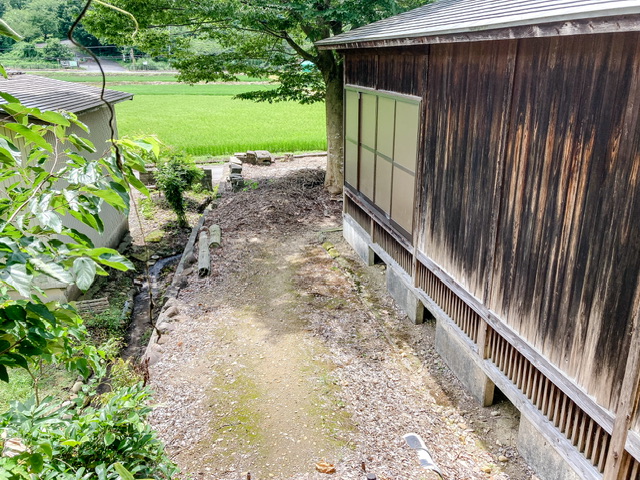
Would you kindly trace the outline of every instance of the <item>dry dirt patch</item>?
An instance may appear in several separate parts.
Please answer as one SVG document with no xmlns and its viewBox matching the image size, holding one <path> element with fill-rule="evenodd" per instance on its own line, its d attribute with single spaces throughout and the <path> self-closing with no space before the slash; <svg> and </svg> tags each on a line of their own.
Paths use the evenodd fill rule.
<svg viewBox="0 0 640 480">
<path fill-rule="evenodd" d="M 386 479 L 430 479 L 430 474 L 420 469 L 412 451 L 402 443 L 401 435 L 413 431 L 422 435 L 448 479 L 529 479 L 531 474 L 514 449 L 516 414 L 507 404 L 481 410 L 464 392 L 433 351 L 433 324 L 413 326 L 402 312 L 398 311 L 384 290 L 384 267 L 363 267 L 339 235 L 341 201 L 329 197 L 322 188 L 322 159 L 308 159 L 266 167 L 245 167 L 244 174 L 250 185 L 246 191 L 225 195 L 205 223 L 219 223 L 223 230 L 223 247 L 212 252 L 212 275 L 204 279 L 192 277 L 177 301 L 181 314 L 171 333 L 162 338 L 163 358 L 151 368 L 151 379 L 159 404 L 152 421 L 186 476 L 201 479 L 243 479 L 250 470 L 252 479 L 325 479 L 329 477 L 314 470 L 314 463 L 323 460 L 336 464 L 336 479 L 363 479 L 360 464 L 365 461 L 369 470 Z M 320 246 L 326 240 L 334 243 L 344 259 L 337 263 Z"/>
</svg>

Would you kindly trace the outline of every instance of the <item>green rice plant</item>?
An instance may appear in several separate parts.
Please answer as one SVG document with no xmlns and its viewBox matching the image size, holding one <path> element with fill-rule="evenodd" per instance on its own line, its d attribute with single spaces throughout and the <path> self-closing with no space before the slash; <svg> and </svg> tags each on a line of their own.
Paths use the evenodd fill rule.
<svg viewBox="0 0 640 480">
<path fill-rule="evenodd" d="M 172 74 L 155 74 L 107 73 L 106 76 L 107 83 L 128 82 L 177 82 L 177 76 Z M 99 73 L 78 72 L 38 72 L 37 75 L 43 76 L 49 78 L 72 82 L 97 83 L 101 83 L 102 79 Z"/>
<path fill-rule="evenodd" d="M 227 155 L 241 151 L 261 149 L 277 152 L 317 151 L 326 149 L 325 113 L 323 104 L 302 105 L 294 102 L 258 103 L 236 99 L 228 96 L 208 95 L 135 95 L 133 101 L 116 104 L 119 129 L 121 135 L 156 134 L 163 142 L 193 155 Z"/>
<path fill-rule="evenodd" d="M 109 86 L 110 89 L 122 91 L 138 95 L 154 95 L 171 96 L 175 95 L 222 96 L 233 96 L 255 90 L 270 90 L 276 88 L 275 85 L 267 84 L 199 84 L 195 85 L 181 84 L 131 84 L 129 85 L 123 85 Z"/>
<path fill-rule="evenodd" d="M 106 76 L 107 83 L 117 83 L 121 82 L 134 83 L 155 83 L 159 82 L 168 83 L 173 83 L 178 82 L 177 74 L 159 73 L 150 72 L 146 73 L 107 73 Z M 80 71 L 50 72 L 38 72 L 37 75 L 44 76 L 50 78 L 72 82 L 97 83 L 101 83 L 102 79 L 98 72 L 87 72 L 79 70 Z M 268 78 L 251 77 L 243 75 L 238 75 L 238 82 L 268 82 Z M 207 84 L 210 85 L 220 85 L 218 84 Z"/>
</svg>

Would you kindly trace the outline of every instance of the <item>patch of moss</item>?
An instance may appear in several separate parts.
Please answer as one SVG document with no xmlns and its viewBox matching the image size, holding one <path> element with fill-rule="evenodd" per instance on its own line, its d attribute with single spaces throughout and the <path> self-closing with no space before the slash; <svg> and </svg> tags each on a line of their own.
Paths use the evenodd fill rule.
<svg viewBox="0 0 640 480">
<path fill-rule="evenodd" d="M 223 446 L 228 445 L 233 447 L 233 451 L 239 454 L 244 453 L 255 453 L 260 445 L 264 444 L 260 425 L 263 420 L 261 412 L 255 408 L 261 394 L 255 382 L 240 368 L 227 368 L 225 372 L 219 371 L 210 386 L 207 393 L 209 405 L 218 405 L 219 411 L 213 411 L 210 423 L 211 429 L 214 433 L 215 438 L 203 440 L 206 444 L 219 443 Z M 229 329 L 219 329 L 219 335 L 228 338 L 236 335 Z M 242 451 L 243 446 L 247 451 Z M 225 455 L 221 451 L 219 455 Z"/>
<path fill-rule="evenodd" d="M 145 241 L 151 243 L 157 243 L 161 241 L 163 241 L 162 240 L 164 236 L 164 232 L 161 230 L 154 230 L 145 236 Z"/>
</svg>

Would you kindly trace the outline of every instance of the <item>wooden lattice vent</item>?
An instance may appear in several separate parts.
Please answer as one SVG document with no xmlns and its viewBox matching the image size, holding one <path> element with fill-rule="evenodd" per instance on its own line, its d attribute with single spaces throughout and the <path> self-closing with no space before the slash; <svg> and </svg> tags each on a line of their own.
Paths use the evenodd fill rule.
<svg viewBox="0 0 640 480">
<path fill-rule="evenodd" d="M 625 450 L 623 457 L 621 467 L 621 474 L 619 478 L 626 480 L 640 480 L 640 462 L 634 458 L 627 452 Z"/>
<path fill-rule="evenodd" d="M 435 275 L 422 264 L 418 262 L 417 269 L 417 286 L 424 291 L 463 332 L 476 344 L 478 340 L 478 333 L 481 320 L 480 316 L 461 299 L 454 293 Z"/>
<path fill-rule="evenodd" d="M 344 208 L 344 212 L 352 218 L 371 236 L 371 221 L 369 215 L 350 198 L 347 196 L 345 196 Z"/>
<path fill-rule="evenodd" d="M 388 254 L 393 258 L 404 271 L 410 275 L 412 274 L 412 269 L 413 257 L 411 252 L 409 251 L 385 229 L 381 225 L 374 221 L 373 236 L 373 242 L 378 244 Z"/>
<path fill-rule="evenodd" d="M 493 329 L 488 326 L 487 339 L 487 356 L 541 412 L 599 471 L 603 472 L 611 437 L 608 433 L 556 386 L 514 347 Z M 624 478 L 635 479 L 639 477 L 635 476 Z"/>
<path fill-rule="evenodd" d="M 110 306 L 109 303 L 108 297 L 102 297 L 102 298 L 80 301 L 76 302 L 76 310 L 81 314 L 98 314 L 108 310 Z"/>
</svg>

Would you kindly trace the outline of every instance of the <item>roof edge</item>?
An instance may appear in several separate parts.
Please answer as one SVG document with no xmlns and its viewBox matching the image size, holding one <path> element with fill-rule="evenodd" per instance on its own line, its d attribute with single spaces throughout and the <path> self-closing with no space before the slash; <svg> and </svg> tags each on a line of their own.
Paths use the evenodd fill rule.
<svg viewBox="0 0 640 480">
<path fill-rule="evenodd" d="M 401 35 L 363 35 L 361 39 L 355 38 L 348 39 L 351 32 L 345 32 L 346 39 L 340 40 L 342 34 L 315 42 L 316 47 L 322 50 L 353 48 L 358 48 L 358 44 L 377 42 L 382 46 L 390 46 L 384 43 L 395 43 L 399 45 L 408 45 L 410 39 L 426 39 L 413 44 L 444 43 L 442 40 L 429 42 L 424 40 L 431 38 L 437 38 L 441 39 L 452 36 L 467 35 L 468 39 L 455 41 L 476 41 L 475 36 L 488 32 L 500 32 L 527 27 L 532 29 L 530 37 L 543 36 L 552 36 L 553 32 L 548 27 L 559 29 L 557 36 L 576 34 L 603 33 L 600 27 L 608 23 L 617 23 L 619 19 L 625 19 L 625 26 L 613 30 L 609 24 L 605 32 L 640 30 L 640 2 L 630 5 L 628 1 L 621 1 L 622 6 L 593 12 L 577 12 L 549 15 L 536 18 L 532 16 L 500 22 L 493 24 L 484 24 L 477 22 L 464 23 L 455 28 L 444 28 L 431 31 L 411 32 Z M 597 24 L 591 27 L 591 31 L 582 31 L 573 34 L 570 30 L 581 24 Z M 519 37 L 501 35 L 500 38 L 523 38 L 527 36 L 522 31 Z M 536 35 L 535 29 L 547 30 L 546 35 Z M 632 17 L 636 20 L 633 24 L 629 21 Z M 485 40 L 487 35 L 482 35 Z M 567 24 L 566 28 L 562 27 Z"/>
</svg>

